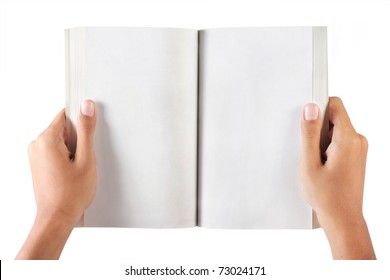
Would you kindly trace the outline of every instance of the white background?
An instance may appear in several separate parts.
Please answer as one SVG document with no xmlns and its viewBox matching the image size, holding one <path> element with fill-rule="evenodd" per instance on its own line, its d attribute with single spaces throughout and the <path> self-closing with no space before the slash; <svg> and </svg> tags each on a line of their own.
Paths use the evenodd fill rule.
<svg viewBox="0 0 390 280">
<path fill-rule="evenodd" d="M 370 144 L 367 167 L 364 200 L 364 212 L 378 258 L 378 262 L 333 262 L 323 230 L 210 230 L 197 228 L 170 230 L 112 229 L 75 228 L 64 250 L 61 262 L 19 262 L 9 261 L 3 264 L 2 276 L 6 279 L 27 279 L 39 274 L 40 279 L 66 279 L 72 276 L 119 279 L 124 277 L 124 269 L 131 265 L 140 267 L 149 265 L 157 267 L 185 265 L 189 267 L 201 267 L 216 268 L 223 265 L 265 266 L 268 275 L 263 279 L 309 279 L 313 278 L 326 279 L 347 276 L 352 279 L 390 279 L 390 198 L 389 165 L 390 127 L 389 123 L 390 69 L 390 6 L 388 2 L 325 2 L 263 1 L 254 2 L 240 1 L 233 2 L 221 1 L 145 1 L 141 2 L 129 1 L 110 2 L 96 1 L 0 1 L 0 146 L 2 150 L 0 158 L 0 259 L 12 259 L 22 244 L 32 224 L 36 212 L 27 154 L 27 146 L 51 121 L 64 106 L 64 29 L 77 26 L 148 26 L 200 28 L 238 26 L 328 25 L 329 67 L 329 94 L 342 97 L 356 130 L 366 136 Z M 95 261 L 107 259 L 115 261 Z"/>
</svg>

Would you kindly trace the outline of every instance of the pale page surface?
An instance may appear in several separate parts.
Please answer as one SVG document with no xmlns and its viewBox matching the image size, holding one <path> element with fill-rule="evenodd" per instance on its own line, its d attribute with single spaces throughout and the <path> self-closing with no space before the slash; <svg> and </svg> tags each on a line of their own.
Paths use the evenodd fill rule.
<svg viewBox="0 0 390 280">
<path fill-rule="evenodd" d="M 196 196 L 197 86 L 197 31 L 180 29 L 138 28 L 85 28 L 85 95 L 78 99 L 91 98 L 98 103 L 98 120 L 95 138 L 95 145 L 98 175 L 97 194 L 92 204 L 86 211 L 84 220 L 85 226 L 154 227 L 188 227 L 196 225 Z M 77 109 L 80 104 L 73 104 Z"/>
<path fill-rule="evenodd" d="M 225 228 L 311 228 L 311 209 L 305 202 L 300 191 L 298 166 L 300 146 L 300 117 L 302 106 L 306 103 L 312 101 L 312 27 L 272 27 L 268 28 L 247 28 L 213 29 L 200 32 L 200 98 L 199 203 L 199 224 L 206 227 Z"/>
</svg>

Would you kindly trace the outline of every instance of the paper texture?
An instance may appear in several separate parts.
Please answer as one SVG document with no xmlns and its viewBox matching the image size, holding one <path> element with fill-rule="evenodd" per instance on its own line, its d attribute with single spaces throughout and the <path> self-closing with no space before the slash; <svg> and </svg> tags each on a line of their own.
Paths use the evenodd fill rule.
<svg viewBox="0 0 390 280">
<path fill-rule="evenodd" d="M 97 103 L 98 119 L 95 137 L 95 148 L 97 161 L 98 183 L 96 197 L 85 213 L 84 221 L 85 226 L 128 227 L 190 227 L 196 225 L 197 96 L 197 30 L 148 28 L 96 28 L 73 29 L 69 32 L 84 33 L 84 39 L 85 53 L 78 55 L 78 59 L 85 60 L 85 73 L 75 74 L 84 79 L 80 92 L 81 96 L 72 96 L 73 103 L 68 106 L 78 109 L 71 110 L 71 119 L 75 124 L 80 103 L 84 98 L 91 98 Z"/>
<path fill-rule="evenodd" d="M 312 211 L 303 198 L 300 190 L 299 175 L 300 130 L 299 123 L 302 106 L 306 103 L 312 101 L 312 27 L 272 27 L 270 28 L 238 28 L 205 30 L 200 33 L 200 107 L 199 182 L 198 218 L 200 226 L 219 228 L 312 228 Z"/>
<path fill-rule="evenodd" d="M 66 31 L 67 53 L 67 101 L 66 112 L 73 130 L 69 127 L 72 150 L 76 139 L 74 128 L 82 99 L 89 98 L 95 100 L 98 107 L 98 120 L 95 138 L 98 178 L 97 195 L 85 214 L 84 226 L 142 227 L 163 228 L 200 226 L 216 228 L 312 228 L 315 219 L 300 190 L 299 169 L 300 133 L 299 121 L 303 105 L 309 102 L 317 102 L 324 113 L 328 101 L 327 88 L 326 27 L 273 27 L 213 29 L 200 31 L 185 29 L 161 28 L 91 27 L 73 29 Z"/>
</svg>

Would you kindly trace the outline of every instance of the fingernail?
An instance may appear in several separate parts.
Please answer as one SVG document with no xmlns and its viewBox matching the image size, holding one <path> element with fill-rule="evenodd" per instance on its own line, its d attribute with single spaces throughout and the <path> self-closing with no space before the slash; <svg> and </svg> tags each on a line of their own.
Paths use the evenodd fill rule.
<svg viewBox="0 0 390 280">
<path fill-rule="evenodd" d="M 319 115 L 319 109 L 317 105 L 313 103 L 310 103 L 306 105 L 304 111 L 304 118 L 306 121 L 310 121 L 317 120 Z"/>
<path fill-rule="evenodd" d="M 81 113 L 84 115 L 89 117 L 93 117 L 94 116 L 94 112 L 95 110 L 93 102 L 89 100 L 84 100 L 81 105 Z"/>
</svg>

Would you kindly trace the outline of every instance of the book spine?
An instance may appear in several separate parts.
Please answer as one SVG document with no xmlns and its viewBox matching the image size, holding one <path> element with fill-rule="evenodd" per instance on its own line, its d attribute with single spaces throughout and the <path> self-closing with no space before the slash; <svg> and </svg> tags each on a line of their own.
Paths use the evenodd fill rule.
<svg viewBox="0 0 390 280">
<path fill-rule="evenodd" d="M 323 122 L 321 136 L 321 152 L 324 154 L 329 143 L 328 135 L 329 129 L 328 112 L 327 108 L 329 99 L 328 94 L 328 69 L 327 46 L 327 31 L 326 27 L 313 27 L 312 46 L 313 53 L 312 82 L 312 101 L 318 104 L 321 111 L 321 115 Z"/>
<path fill-rule="evenodd" d="M 80 105 L 84 98 L 85 94 L 85 71 L 86 73 L 85 64 L 85 36 L 86 32 L 85 28 L 73 28 L 65 31 L 65 56 L 66 74 L 65 72 L 66 80 L 66 92 L 65 111 L 67 118 L 67 125 L 68 147 L 71 154 L 75 153 L 77 140 L 76 129 L 77 119 Z"/>
<path fill-rule="evenodd" d="M 327 27 L 312 27 L 312 62 L 312 102 L 316 103 L 320 107 L 322 122 L 322 126 L 320 144 L 322 159 L 326 161 L 325 152 L 329 144 L 329 136 L 328 138 L 329 130 L 328 105 L 329 98 L 328 95 L 328 67 L 327 44 Z M 320 227 L 317 217 L 313 210 L 312 217 L 312 227 L 316 228 Z"/>
</svg>

